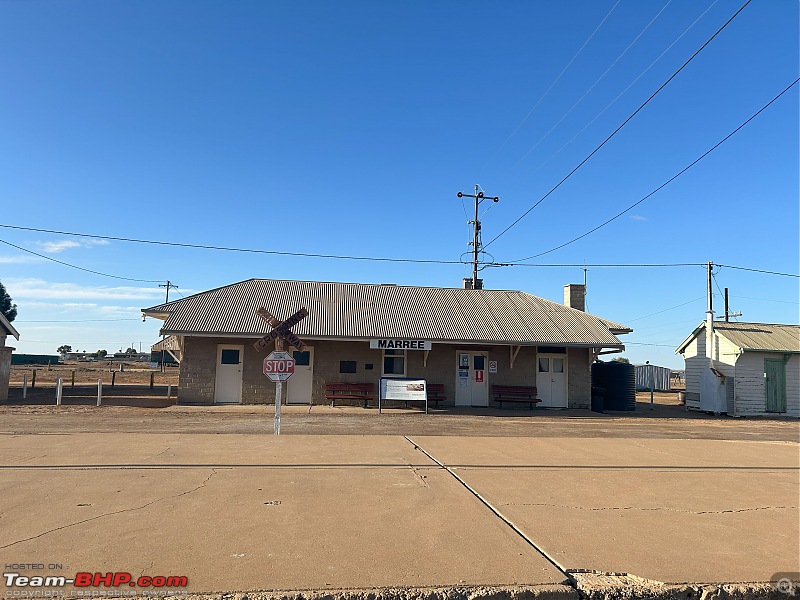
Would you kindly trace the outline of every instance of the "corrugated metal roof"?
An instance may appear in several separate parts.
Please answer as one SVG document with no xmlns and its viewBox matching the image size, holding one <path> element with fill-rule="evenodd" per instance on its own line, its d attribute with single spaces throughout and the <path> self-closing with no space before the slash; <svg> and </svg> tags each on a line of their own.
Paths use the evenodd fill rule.
<svg viewBox="0 0 800 600">
<path fill-rule="evenodd" d="M 299 336 L 311 339 L 330 338 L 359 339 L 386 338 L 415 338 L 440 341 L 565 345 L 620 348 L 622 344 L 611 331 L 630 331 L 625 327 L 597 317 L 520 291 L 475 290 L 387 285 L 251 279 L 143 310 L 146 315 L 167 317 L 161 333 L 189 335 L 244 335 L 261 336 L 271 329 L 255 312 L 262 305 L 280 320 L 286 319 L 304 306 L 310 315 L 291 329 Z"/>
<path fill-rule="evenodd" d="M 6 332 L 1 335 L 12 335 L 15 339 L 19 340 L 19 334 L 15 328 L 11 324 L 5 316 L 0 312 L 0 332 Z"/>
<path fill-rule="evenodd" d="M 800 325 L 729 322 L 718 322 L 714 321 L 714 330 L 727 339 L 733 344 L 745 351 L 766 351 L 792 353 L 800 353 Z M 683 343 L 677 348 L 676 353 L 682 352 L 689 343 L 701 333 L 705 331 L 705 323 L 701 323 Z"/>
</svg>

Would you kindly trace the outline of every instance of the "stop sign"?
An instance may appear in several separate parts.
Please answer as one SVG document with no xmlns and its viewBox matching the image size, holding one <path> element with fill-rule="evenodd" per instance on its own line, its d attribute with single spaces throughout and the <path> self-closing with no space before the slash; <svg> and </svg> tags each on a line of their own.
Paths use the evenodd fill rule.
<svg viewBox="0 0 800 600">
<path fill-rule="evenodd" d="M 270 380 L 275 382 L 287 380 L 294 372 L 295 366 L 295 362 L 294 358 L 284 351 L 274 351 L 265 358 L 263 364 L 263 372 Z"/>
</svg>

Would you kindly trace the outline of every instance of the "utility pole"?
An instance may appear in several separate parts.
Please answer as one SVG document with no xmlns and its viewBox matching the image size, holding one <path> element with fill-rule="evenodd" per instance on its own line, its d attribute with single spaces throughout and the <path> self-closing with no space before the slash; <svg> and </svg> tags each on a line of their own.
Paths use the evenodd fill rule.
<svg viewBox="0 0 800 600">
<path fill-rule="evenodd" d="M 499 201 L 499 197 L 491 197 L 485 196 L 484 192 L 480 190 L 480 187 L 477 183 L 474 187 L 474 194 L 465 194 L 461 192 L 457 193 L 458 198 L 466 197 L 475 199 L 474 208 L 474 221 L 469 221 L 473 226 L 473 241 L 471 244 L 473 248 L 472 289 L 482 289 L 482 282 L 479 281 L 478 274 L 479 251 L 481 246 L 480 237 L 481 226 L 478 212 L 479 206 L 483 200 L 491 200 L 496 203 Z"/>
<path fill-rule="evenodd" d="M 713 262 L 707 262 L 707 304 L 706 327 L 706 354 L 709 359 L 709 368 L 713 367 L 713 337 L 714 327 L 713 314 L 714 316 L 713 307 L 712 278 L 713 266 Z"/>
<path fill-rule="evenodd" d="M 159 287 L 166 287 L 166 293 L 165 304 L 169 302 L 169 292 L 171 288 L 176 288 L 177 290 L 178 286 L 171 283 L 168 279 L 165 284 L 159 284 Z M 165 372 L 165 351 L 162 346 L 161 357 L 161 373 Z M 166 336 L 162 334 L 162 343 Z"/>
<path fill-rule="evenodd" d="M 728 289 L 726 286 L 724 289 L 724 300 L 725 318 L 725 322 L 729 322 L 729 317 L 738 317 L 742 316 L 742 312 L 730 312 L 729 308 L 728 293 Z"/>
</svg>

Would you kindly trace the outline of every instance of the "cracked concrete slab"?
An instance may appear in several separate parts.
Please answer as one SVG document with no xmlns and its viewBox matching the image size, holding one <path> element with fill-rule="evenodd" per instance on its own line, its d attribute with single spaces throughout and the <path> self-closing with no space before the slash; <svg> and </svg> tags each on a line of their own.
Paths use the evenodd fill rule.
<svg viewBox="0 0 800 600">
<path fill-rule="evenodd" d="M 692 440 L 635 440 L 483 438 L 460 439 L 431 437 L 412 439 L 443 464 L 451 466 L 452 471 L 556 561 L 566 568 L 628 573 L 666 583 L 705 582 L 769 582 L 778 571 L 800 571 L 798 490 L 800 486 L 800 455 L 797 444 Z"/>
<path fill-rule="evenodd" d="M 190 435 L 186 436 L 82 435 L 0 438 L 0 455 L 6 468 L 0 469 L 0 558 L 5 563 L 63 563 L 65 571 L 125 571 L 136 575 L 187 575 L 191 593 L 245 590 L 311 590 L 461 587 L 493 586 L 538 591 L 535 598 L 575 598 L 565 576 L 461 487 L 453 478 L 400 437 L 299 437 Z"/>
</svg>

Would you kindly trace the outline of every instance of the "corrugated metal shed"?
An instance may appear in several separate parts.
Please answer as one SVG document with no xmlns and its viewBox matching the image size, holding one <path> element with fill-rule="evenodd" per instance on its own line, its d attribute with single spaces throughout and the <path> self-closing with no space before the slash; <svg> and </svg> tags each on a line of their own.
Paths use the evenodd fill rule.
<svg viewBox="0 0 800 600">
<path fill-rule="evenodd" d="M 285 319 L 304 306 L 310 315 L 292 329 L 297 335 L 311 339 L 417 338 L 436 341 L 508 343 L 513 344 L 625 348 L 613 334 L 631 332 L 625 326 L 519 291 L 481 290 L 365 284 L 251 279 L 143 310 L 144 315 L 167 319 L 161 333 L 180 335 L 228 335 L 261 336 L 271 329 L 255 312 L 262 305 L 279 319 Z"/>
<path fill-rule="evenodd" d="M 645 364 L 643 365 L 635 365 L 635 382 L 637 391 L 650 390 L 652 384 L 652 389 L 656 391 L 671 391 L 671 369 L 651 364 Z"/>
<path fill-rule="evenodd" d="M 787 353 L 800 353 L 800 325 L 772 324 L 733 322 L 714 322 L 714 330 L 719 334 L 744 351 L 776 352 Z M 692 340 L 705 331 L 705 323 L 701 323 L 692 333 L 677 349 L 675 353 L 681 353 Z"/>
</svg>

